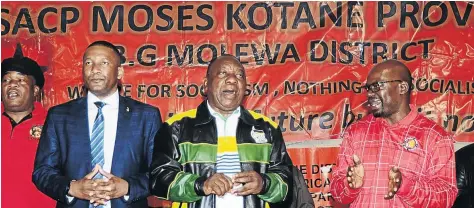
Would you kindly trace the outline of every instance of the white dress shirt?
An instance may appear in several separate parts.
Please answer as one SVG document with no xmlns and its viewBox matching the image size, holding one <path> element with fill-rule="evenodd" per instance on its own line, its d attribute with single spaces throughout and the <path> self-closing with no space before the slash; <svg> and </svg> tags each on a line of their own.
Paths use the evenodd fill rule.
<svg viewBox="0 0 474 208">
<path fill-rule="evenodd" d="M 240 106 L 235 110 L 227 118 L 222 115 L 216 111 L 210 106 L 208 100 L 207 102 L 207 106 L 211 115 L 216 119 L 216 124 L 218 135 L 219 136 L 236 136 L 237 127 L 240 115 Z"/>
<path fill-rule="evenodd" d="M 116 136 L 118 118 L 119 100 L 118 89 L 114 94 L 102 100 L 90 92 L 88 92 L 87 99 L 88 116 L 89 130 L 89 136 L 92 137 L 92 131 L 95 119 L 98 112 L 98 107 L 93 103 L 100 101 L 106 104 L 102 107 L 102 111 L 104 119 L 104 165 L 102 168 L 106 171 L 110 173 L 111 171 L 112 162 Z M 92 167 L 96 165 L 93 163 Z"/>
<path fill-rule="evenodd" d="M 117 89 L 113 94 L 101 100 L 91 92 L 88 92 L 87 97 L 88 122 L 89 126 L 89 139 L 92 134 L 92 129 L 94 124 L 95 118 L 98 112 L 98 107 L 94 103 L 98 101 L 105 103 L 106 104 L 102 107 L 102 111 L 104 119 L 104 161 L 103 170 L 109 173 L 111 172 L 117 129 L 119 106 L 119 94 Z M 109 200 L 106 205 L 102 206 L 105 208 L 111 208 L 111 204 Z M 123 199 L 128 200 L 129 195 L 125 195 Z M 68 197 L 70 203 L 75 197 Z M 96 166 L 93 163 L 92 166 Z"/>
</svg>

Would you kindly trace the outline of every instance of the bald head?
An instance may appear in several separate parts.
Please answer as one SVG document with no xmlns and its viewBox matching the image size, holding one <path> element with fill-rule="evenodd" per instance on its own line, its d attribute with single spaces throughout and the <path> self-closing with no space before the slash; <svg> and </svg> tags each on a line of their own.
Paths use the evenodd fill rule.
<svg viewBox="0 0 474 208">
<path fill-rule="evenodd" d="M 369 74 L 375 73 L 379 73 L 383 74 L 388 77 L 391 77 L 391 79 L 396 80 L 398 79 L 406 82 L 410 84 L 412 80 L 411 73 L 407 66 L 401 62 L 396 60 L 387 60 L 373 67 Z"/>
<path fill-rule="evenodd" d="M 229 54 L 224 54 L 220 56 L 215 58 L 212 60 L 210 62 L 207 69 L 206 76 L 207 78 L 211 78 L 208 76 L 211 74 L 211 70 L 214 65 L 217 65 L 218 62 L 225 61 L 225 60 L 229 61 L 234 62 L 241 66 L 241 68 L 244 68 L 237 57 L 234 56 Z M 245 74 L 245 71 L 244 72 Z"/>
<path fill-rule="evenodd" d="M 407 115 L 410 111 L 409 102 L 410 104 L 411 74 L 408 68 L 401 62 L 394 60 L 387 60 L 373 67 L 367 78 L 367 86 L 366 84 L 368 102 L 367 102 L 369 109 L 374 116 L 385 118 L 390 123 L 396 123 Z"/>
</svg>

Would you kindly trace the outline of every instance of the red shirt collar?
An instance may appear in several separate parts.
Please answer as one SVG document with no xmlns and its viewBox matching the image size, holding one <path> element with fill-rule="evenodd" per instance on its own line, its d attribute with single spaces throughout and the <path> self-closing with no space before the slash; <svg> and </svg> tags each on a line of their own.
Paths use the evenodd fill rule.
<svg viewBox="0 0 474 208">
<path fill-rule="evenodd" d="M 406 116 L 396 124 L 401 125 L 407 125 L 411 124 L 416 117 L 417 117 L 418 113 L 415 105 L 411 104 L 410 105 L 410 111 L 408 115 Z"/>
<path fill-rule="evenodd" d="M 414 121 L 418 114 L 417 110 L 415 105 L 411 104 L 409 104 L 410 110 L 410 112 L 402 119 L 398 122 L 394 124 L 390 124 L 383 118 L 376 118 L 376 120 L 382 123 L 387 126 L 394 127 L 401 126 L 399 125 L 405 126 L 410 124 Z"/>
<path fill-rule="evenodd" d="M 36 102 L 35 100 L 34 104 L 34 108 L 32 112 L 33 118 L 35 115 L 39 115 L 46 114 L 47 112 L 44 108 L 40 102 Z M 3 115 L 4 111 L 4 106 L 2 102 L 1 104 L 1 112 Z"/>
</svg>

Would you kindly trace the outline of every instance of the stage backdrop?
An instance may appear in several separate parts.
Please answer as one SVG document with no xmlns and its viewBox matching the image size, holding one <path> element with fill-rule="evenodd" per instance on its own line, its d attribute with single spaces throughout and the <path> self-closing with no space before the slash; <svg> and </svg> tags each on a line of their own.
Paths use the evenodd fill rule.
<svg viewBox="0 0 474 208">
<path fill-rule="evenodd" d="M 5 2 L 1 4 L 2 59 L 16 55 L 28 56 L 38 61 L 43 68 L 46 79 L 42 101 L 47 108 L 83 96 L 82 56 L 87 45 L 97 40 L 107 40 L 118 46 L 122 54 L 122 62 L 125 67 L 125 76 L 122 81 L 122 94 L 160 108 L 164 120 L 175 114 L 196 107 L 203 99 L 202 82 L 209 60 L 226 52 L 237 56 L 244 65 L 249 83 L 244 106 L 262 113 L 279 123 L 294 163 L 303 172 L 318 207 L 335 206 L 329 190 L 331 168 L 327 178 L 321 175 L 322 167 L 335 167 L 340 134 L 344 127 L 367 114 L 364 107 L 365 95 L 361 89 L 372 66 L 386 59 L 397 59 L 407 64 L 414 76 L 412 101 L 419 111 L 435 121 L 455 136 L 457 142 L 474 142 L 473 96 L 474 92 L 474 36 L 473 3 L 462 2 L 267 2 Z M 152 206 L 159 205 L 154 200 Z"/>
</svg>

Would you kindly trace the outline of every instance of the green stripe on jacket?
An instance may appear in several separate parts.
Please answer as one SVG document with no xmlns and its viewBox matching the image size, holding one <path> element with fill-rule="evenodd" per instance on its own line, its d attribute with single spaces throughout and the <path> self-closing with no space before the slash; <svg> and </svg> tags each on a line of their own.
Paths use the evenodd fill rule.
<svg viewBox="0 0 474 208">
<path fill-rule="evenodd" d="M 195 143 L 185 142 L 178 145 L 181 153 L 181 157 L 179 158 L 178 162 L 183 165 L 189 163 L 216 163 L 217 153 L 217 145 L 213 144 L 201 143 Z M 261 144 L 247 143 L 242 144 L 238 144 L 238 149 L 240 160 L 240 162 L 254 162 L 267 164 L 269 162 L 271 151 L 271 144 L 265 143 Z"/>
<path fill-rule="evenodd" d="M 199 176 L 194 174 L 182 172 L 179 172 L 176 176 L 172 183 L 170 185 L 168 191 L 168 197 L 167 199 L 171 201 L 188 202 L 194 202 L 199 200 L 203 197 L 197 195 L 194 189 L 194 185 L 196 180 Z"/>
<path fill-rule="evenodd" d="M 185 142 L 179 144 L 179 148 L 181 155 L 181 156 L 178 161 L 181 165 L 183 165 L 187 163 L 216 163 L 217 151 L 217 145 L 205 143 L 197 143 Z"/>
<path fill-rule="evenodd" d="M 288 186 L 277 173 L 267 173 L 266 175 L 270 178 L 271 184 L 270 182 L 270 187 L 266 193 L 262 195 L 258 195 L 258 197 L 265 201 L 272 203 L 275 203 L 283 201 L 286 197 L 288 193 Z"/>
</svg>

